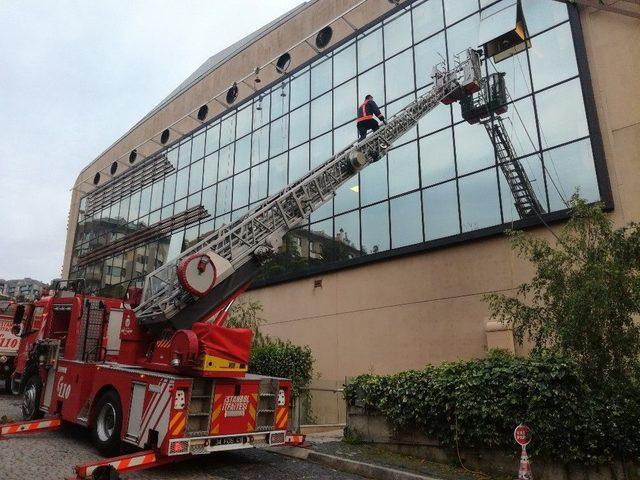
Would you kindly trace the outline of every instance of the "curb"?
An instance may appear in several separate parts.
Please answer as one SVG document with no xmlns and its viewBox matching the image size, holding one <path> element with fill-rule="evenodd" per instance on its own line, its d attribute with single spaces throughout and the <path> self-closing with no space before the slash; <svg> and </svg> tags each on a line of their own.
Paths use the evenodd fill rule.
<svg viewBox="0 0 640 480">
<path fill-rule="evenodd" d="M 301 460 L 305 460 L 324 465 L 337 470 L 377 480 L 440 480 L 433 477 L 421 475 L 391 468 L 344 458 L 298 447 L 271 447 L 266 449 L 271 452 Z"/>
</svg>

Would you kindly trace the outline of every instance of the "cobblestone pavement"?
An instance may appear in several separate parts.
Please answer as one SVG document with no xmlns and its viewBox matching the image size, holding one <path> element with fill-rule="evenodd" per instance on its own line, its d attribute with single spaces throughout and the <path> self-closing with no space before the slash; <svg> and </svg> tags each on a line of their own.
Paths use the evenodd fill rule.
<svg viewBox="0 0 640 480">
<path fill-rule="evenodd" d="M 146 471 L 123 475 L 123 479 L 140 480 L 166 480 L 219 479 L 238 480 L 305 479 L 356 480 L 361 478 L 311 463 L 290 458 L 257 449 L 234 452 L 224 452 L 203 456 L 180 463 Z M 62 431 L 55 431 L 17 437 L 4 441 L 0 441 L 0 480 L 61 480 L 72 475 L 74 465 L 101 458 L 91 446 L 86 430 L 78 427 L 69 427 Z M 9 418 L 15 420 L 19 418 L 19 398 L 0 394 L 0 417 L 5 415 Z"/>
</svg>

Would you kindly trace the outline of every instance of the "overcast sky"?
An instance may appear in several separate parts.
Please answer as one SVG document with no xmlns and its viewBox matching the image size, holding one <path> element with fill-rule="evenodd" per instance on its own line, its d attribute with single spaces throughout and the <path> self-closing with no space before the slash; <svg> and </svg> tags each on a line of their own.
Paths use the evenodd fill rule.
<svg viewBox="0 0 640 480">
<path fill-rule="evenodd" d="M 237 0 L 226 2 L 214 0 L 121 0 L 84 1 L 0 0 L 0 279 L 31 277 L 47 282 L 61 274 L 71 187 L 80 170 L 116 140 L 156 105 L 209 57 L 296 6 L 302 0 Z"/>
</svg>

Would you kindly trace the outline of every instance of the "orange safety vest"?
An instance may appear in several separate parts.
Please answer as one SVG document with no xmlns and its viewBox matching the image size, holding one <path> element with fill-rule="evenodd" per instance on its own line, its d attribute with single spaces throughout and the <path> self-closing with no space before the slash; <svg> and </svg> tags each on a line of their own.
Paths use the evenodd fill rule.
<svg viewBox="0 0 640 480">
<path fill-rule="evenodd" d="M 373 118 L 373 114 L 367 114 L 366 111 L 366 106 L 370 101 L 370 99 L 368 99 L 363 102 L 360 106 L 358 110 L 359 110 L 359 114 L 357 119 L 357 123 L 363 121 L 368 120 Z"/>
</svg>

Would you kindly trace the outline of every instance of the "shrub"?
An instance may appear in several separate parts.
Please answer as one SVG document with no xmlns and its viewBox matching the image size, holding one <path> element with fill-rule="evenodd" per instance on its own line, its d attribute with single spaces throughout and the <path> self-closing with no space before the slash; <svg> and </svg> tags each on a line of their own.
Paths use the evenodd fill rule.
<svg viewBox="0 0 640 480">
<path fill-rule="evenodd" d="M 253 347 L 251 353 L 249 365 L 249 371 L 256 374 L 287 378 L 291 379 L 292 383 L 292 397 L 296 399 L 304 390 L 308 388 L 312 378 L 313 366 L 313 358 L 311 350 L 308 346 L 301 347 L 288 342 L 276 341 L 272 341 L 263 345 Z"/>
<path fill-rule="evenodd" d="M 485 359 L 444 364 L 387 376 L 364 375 L 356 378 L 344 389 L 348 403 L 360 402 L 365 408 L 378 411 L 397 427 L 416 427 L 446 447 L 489 448 L 514 449 L 513 430 L 521 421 L 531 427 L 534 435 L 529 449 L 531 454 L 566 462 L 579 462 L 585 464 L 603 464 L 620 457 L 640 459 L 640 447 L 637 440 L 640 431 L 640 390 L 631 386 L 620 386 L 599 390 L 584 381 L 575 362 L 550 354 L 524 358 L 514 357 L 503 352 L 494 351 Z"/>
</svg>

